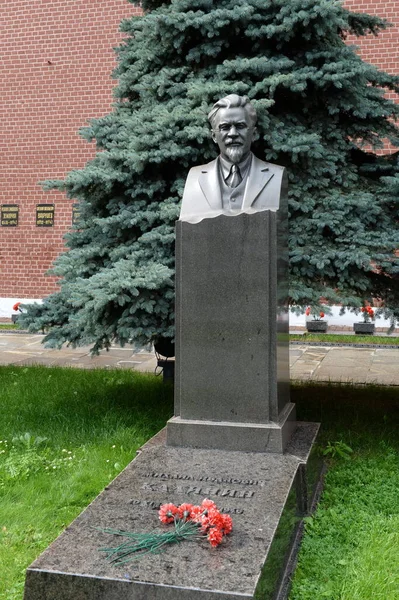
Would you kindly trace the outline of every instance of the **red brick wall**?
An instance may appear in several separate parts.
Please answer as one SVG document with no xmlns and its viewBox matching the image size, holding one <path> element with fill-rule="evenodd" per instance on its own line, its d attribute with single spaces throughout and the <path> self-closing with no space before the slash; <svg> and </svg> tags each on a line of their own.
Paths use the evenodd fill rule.
<svg viewBox="0 0 399 600">
<path fill-rule="evenodd" d="M 0 4 L 0 204 L 20 204 L 19 226 L 15 228 L 0 227 L 0 298 L 36 298 L 45 296 L 57 289 L 55 278 L 44 275 L 63 248 L 62 236 L 71 224 L 72 202 L 58 192 L 43 192 L 38 182 L 51 178 L 61 178 L 72 169 L 82 167 L 94 155 L 94 147 L 81 140 L 76 131 L 91 118 L 106 114 L 111 108 L 114 82 L 110 77 L 115 61 L 113 49 L 121 39 L 117 26 L 122 19 L 140 11 L 124 0 L 4 0 Z M 361 52 L 363 58 L 392 73 L 399 73 L 399 0 L 346 0 L 346 6 L 354 11 L 375 13 L 392 21 L 396 25 L 378 38 L 372 37 L 362 41 Z M 37 203 L 55 203 L 55 226 L 50 228 L 40 228 L 35 226 L 35 207 Z"/>
<path fill-rule="evenodd" d="M 359 40 L 353 36 L 347 37 L 347 43 L 358 45 L 358 51 L 363 60 L 373 64 L 385 71 L 392 74 L 399 75 L 399 0 L 345 0 L 345 6 L 354 12 L 364 12 L 381 17 L 387 20 L 392 25 L 388 29 L 384 31 L 377 37 L 372 35 Z M 385 148 L 377 153 L 393 153 L 398 151 L 398 149 L 387 144 Z M 388 92 L 386 96 L 397 102 L 397 95 L 393 92 Z"/>
<path fill-rule="evenodd" d="M 372 35 L 362 39 L 361 43 L 354 37 L 348 37 L 348 42 L 359 46 L 359 52 L 363 60 L 367 61 L 392 74 L 399 74 L 399 0 L 345 0 L 345 7 L 354 12 L 364 12 L 381 17 L 385 19 L 393 25 L 376 37 Z M 394 93 L 391 97 L 394 99 Z"/>
<path fill-rule="evenodd" d="M 94 145 L 84 141 L 77 135 L 78 129 L 86 124 L 88 119 L 106 114 L 111 108 L 114 83 L 110 75 L 116 63 L 113 49 L 122 38 L 118 28 L 122 19 L 140 11 L 124 0 L 3 0 L 0 5 L 0 204 L 19 204 L 19 227 L 0 227 L 0 297 L 37 298 L 47 295 L 56 289 L 56 279 L 44 274 L 55 258 L 63 249 L 62 236 L 71 224 L 72 202 L 59 192 L 44 192 L 37 182 L 51 178 L 62 178 L 70 169 L 81 168 L 94 154 Z M 55 203 L 55 226 L 47 228 L 35 226 L 35 208 L 37 203 Z"/>
</svg>

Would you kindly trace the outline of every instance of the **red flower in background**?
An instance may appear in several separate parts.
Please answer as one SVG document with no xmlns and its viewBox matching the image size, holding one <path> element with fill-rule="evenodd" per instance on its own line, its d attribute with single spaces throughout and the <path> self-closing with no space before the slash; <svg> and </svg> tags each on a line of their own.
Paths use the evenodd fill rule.
<svg viewBox="0 0 399 600">
<path fill-rule="evenodd" d="M 361 312 L 362 312 L 364 317 L 364 321 L 367 322 L 369 318 L 373 320 L 375 316 L 375 312 L 371 306 L 367 303 L 364 304 L 366 305 L 361 308 Z"/>
<path fill-rule="evenodd" d="M 317 321 L 325 317 L 325 313 L 322 309 L 321 311 L 316 307 L 314 307 L 308 306 L 305 311 L 306 318 L 312 315 L 313 319 Z"/>
<path fill-rule="evenodd" d="M 21 302 L 18 302 L 14 304 L 12 308 L 13 308 L 13 311 L 18 311 L 19 309 L 19 305 L 20 307 Z"/>
</svg>

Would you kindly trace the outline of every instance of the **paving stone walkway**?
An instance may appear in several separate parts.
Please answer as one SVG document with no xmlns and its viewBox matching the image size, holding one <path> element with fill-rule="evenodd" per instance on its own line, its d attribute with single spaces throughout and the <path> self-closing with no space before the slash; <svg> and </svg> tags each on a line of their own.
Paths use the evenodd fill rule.
<svg viewBox="0 0 399 600">
<path fill-rule="evenodd" d="M 326 381 L 364 383 L 376 383 L 384 385 L 399 385 L 399 347 L 395 349 L 296 345 L 291 345 L 290 352 L 291 379 L 296 380 Z M 20 366 L 39 364 L 49 366 L 71 366 L 84 369 L 101 368 L 130 368 L 140 371 L 154 372 L 157 365 L 155 354 L 146 350 L 134 351 L 129 347 L 122 348 L 118 346 L 112 347 L 109 352 L 103 350 L 98 357 L 91 357 L 89 346 L 75 349 L 66 347 L 59 350 L 45 348 L 42 344 L 43 335 L 0 333 L 0 364 L 5 365 L 14 364 Z"/>
<path fill-rule="evenodd" d="M 14 364 L 19 366 L 34 365 L 57 366 L 68 366 L 85 369 L 102 368 L 131 368 L 141 371 L 154 371 L 157 363 L 154 353 L 144 350 L 134 352 L 131 347 L 122 348 L 118 346 L 113 347 L 108 351 L 101 351 L 99 356 L 92 357 L 90 353 L 91 346 L 87 346 L 76 348 L 65 346 L 61 349 L 50 349 L 43 346 L 42 341 L 44 336 L 36 334 L 22 334 L 0 333 L 0 364 L 5 365 Z"/>
<path fill-rule="evenodd" d="M 304 346 L 290 346 L 290 363 L 291 379 L 298 380 L 327 381 L 339 382 L 372 383 L 384 385 L 399 385 L 399 347 L 394 349 L 371 348 L 336 347 Z"/>
</svg>

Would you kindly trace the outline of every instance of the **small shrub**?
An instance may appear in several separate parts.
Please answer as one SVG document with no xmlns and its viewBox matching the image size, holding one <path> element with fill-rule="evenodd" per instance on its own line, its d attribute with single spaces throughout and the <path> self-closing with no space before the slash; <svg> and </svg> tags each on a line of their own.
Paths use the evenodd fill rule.
<svg viewBox="0 0 399 600">
<path fill-rule="evenodd" d="M 334 459 L 341 458 L 345 460 L 349 460 L 353 451 L 350 447 L 341 440 L 336 442 L 328 442 L 326 447 L 322 451 L 323 456 L 328 457 Z"/>
</svg>

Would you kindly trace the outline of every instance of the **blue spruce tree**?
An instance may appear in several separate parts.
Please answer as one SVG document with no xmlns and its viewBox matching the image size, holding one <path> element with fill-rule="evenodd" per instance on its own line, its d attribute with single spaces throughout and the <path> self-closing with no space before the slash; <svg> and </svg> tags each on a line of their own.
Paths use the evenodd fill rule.
<svg viewBox="0 0 399 600">
<path fill-rule="evenodd" d="M 24 320 L 33 331 L 48 327 L 47 342 L 51 345 L 93 343 L 95 351 L 115 341 L 140 344 L 174 335 L 174 226 L 188 168 L 216 157 L 206 121 L 207 111 L 218 98 L 233 93 L 249 96 L 258 110 L 260 136 L 253 149 L 260 158 L 288 167 L 290 186 L 290 234 L 291 304 L 300 307 L 318 304 L 322 296 L 326 301 L 356 307 L 373 297 L 382 298 L 392 317 L 399 317 L 399 268 L 395 250 L 399 247 L 398 214 L 399 170 L 397 155 L 383 157 L 367 151 L 382 148 L 386 139 L 398 147 L 398 107 L 383 94 L 387 89 L 399 93 L 399 80 L 360 60 L 354 48 L 345 44 L 345 35 L 376 34 L 387 25 L 379 18 L 350 12 L 335 0 L 144 0 L 144 15 L 121 23 L 126 38 L 118 50 L 116 103 L 112 113 L 91 123 L 83 132 L 85 138 L 96 142 L 98 153 L 82 170 L 71 172 L 64 181 L 48 181 L 47 186 L 64 190 L 70 198 L 80 201 L 81 221 L 65 238 L 69 249 L 57 259 L 53 272 L 62 278 L 60 291 L 48 297 L 42 306 L 31 306 Z"/>
</svg>

